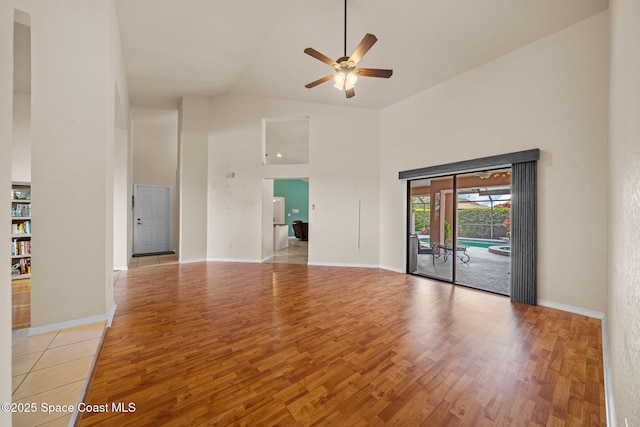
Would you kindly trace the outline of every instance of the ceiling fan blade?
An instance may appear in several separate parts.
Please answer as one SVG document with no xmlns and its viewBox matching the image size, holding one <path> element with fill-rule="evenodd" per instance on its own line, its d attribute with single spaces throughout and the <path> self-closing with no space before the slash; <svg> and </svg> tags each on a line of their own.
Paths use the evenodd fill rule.
<svg viewBox="0 0 640 427">
<path fill-rule="evenodd" d="M 389 78 L 393 75 L 393 70 L 389 69 L 383 69 L 363 68 L 358 68 L 357 70 L 359 76 Z"/>
<path fill-rule="evenodd" d="M 345 90 L 346 98 L 351 98 L 355 96 L 355 92 L 354 88 L 350 88 Z"/>
<path fill-rule="evenodd" d="M 327 64 L 328 65 L 332 66 L 336 65 L 336 61 L 333 60 L 312 48 L 309 47 L 304 50 L 305 53 Z"/>
<path fill-rule="evenodd" d="M 334 76 L 333 74 L 330 74 L 308 84 L 304 86 L 307 88 L 312 88 L 327 81 L 331 80 Z"/>
<path fill-rule="evenodd" d="M 353 64 L 357 64 L 373 45 L 377 42 L 377 38 L 374 35 L 367 33 L 351 55 L 349 59 L 355 63 Z"/>
</svg>

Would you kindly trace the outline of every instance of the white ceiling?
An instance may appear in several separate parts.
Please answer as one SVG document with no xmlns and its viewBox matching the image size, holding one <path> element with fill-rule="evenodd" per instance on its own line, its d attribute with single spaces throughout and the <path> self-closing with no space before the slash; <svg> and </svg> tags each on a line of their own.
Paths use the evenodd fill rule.
<svg viewBox="0 0 640 427">
<path fill-rule="evenodd" d="M 305 47 L 312 47 L 335 60 L 342 55 L 344 39 L 344 2 L 338 0 L 116 0 L 122 44 L 132 106 L 175 109 L 180 96 L 209 96 L 234 93 L 329 104 L 382 108 L 584 19 L 607 8 L 607 0 L 348 0 L 347 55 L 351 53 L 367 31 L 377 36 L 378 42 L 358 65 L 370 68 L 393 68 L 392 79 L 360 78 L 356 85 L 356 96 L 348 100 L 329 82 L 308 90 L 303 85 L 332 72 L 331 68 L 303 53 Z"/>
</svg>

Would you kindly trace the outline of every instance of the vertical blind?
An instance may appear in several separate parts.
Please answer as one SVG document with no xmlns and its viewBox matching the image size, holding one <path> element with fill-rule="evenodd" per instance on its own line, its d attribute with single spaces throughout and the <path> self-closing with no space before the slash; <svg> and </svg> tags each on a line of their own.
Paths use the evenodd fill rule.
<svg viewBox="0 0 640 427">
<path fill-rule="evenodd" d="M 511 301 L 537 305 L 537 161 L 530 162 L 516 163 L 512 164 L 512 195 L 511 218 Z"/>
</svg>

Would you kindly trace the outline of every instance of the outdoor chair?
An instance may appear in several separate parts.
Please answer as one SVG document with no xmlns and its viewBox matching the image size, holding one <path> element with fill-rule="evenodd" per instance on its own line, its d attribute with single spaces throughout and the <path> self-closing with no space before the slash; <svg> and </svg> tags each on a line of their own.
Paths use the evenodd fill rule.
<svg viewBox="0 0 640 427">
<path fill-rule="evenodd" d="M 435 267 L 435 253 L 433 248 L 428 246 L 425 246 L 418 242 L 418 254 L 424 254 L 431 255 L 432 257 L 432 263 Z"/>
</svg>

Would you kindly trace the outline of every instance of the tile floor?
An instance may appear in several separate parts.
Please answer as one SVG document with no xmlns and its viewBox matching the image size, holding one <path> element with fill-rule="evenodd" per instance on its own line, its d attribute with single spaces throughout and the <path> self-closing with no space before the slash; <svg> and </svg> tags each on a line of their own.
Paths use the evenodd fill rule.
<svg viewBox="0 0 640 427">
<path fill-rule="evenodd" d="M 14 337 L 12 341 L 13 350 L 13 402 L 18 403 L 36 403 L 36 412 L 13 413 L 13 427 L 28 426 L 67 426 L 72 416 L 72 412 L 56 412 L 49 414 L 42 410 L 42 404 L 53 405 L 76 405 L 82 392 L 105 329 L 105 321 L 92 324 L 29 337 Z"/>
<path fill-rule="evenodd" d="M 129 268 L 135 268 L 152 266 L 162 264 L 166 264 L 177 263 L 178 261 L 175 254 L 168 254 L 164 255 L 151 255 L 139 257 L 133 257 L 130 264 L 129 263 Z"/>
<path fill-rule="evenodd" d="M 265 262 L 269 263 L 302 264 L 308 264 L 308 241 L 302 241 L 294 238 L 290 238 L 288 248 L 274 251 L 274 257 Z"/>
</svg>

